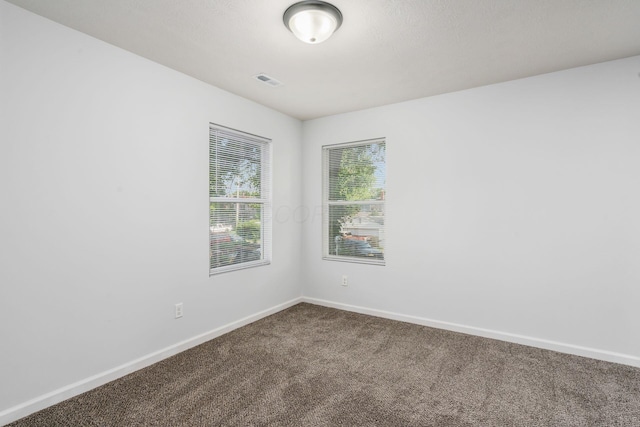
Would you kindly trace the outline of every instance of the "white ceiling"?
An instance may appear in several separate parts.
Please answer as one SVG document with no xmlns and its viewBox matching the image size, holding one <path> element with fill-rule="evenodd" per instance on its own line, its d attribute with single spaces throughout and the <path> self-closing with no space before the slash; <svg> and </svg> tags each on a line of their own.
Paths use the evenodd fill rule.
<svg viewBox="0 0 640 427">
<path fill-rule="evenodd" d="M 640 54 L 640 0 L 331 0 L 345 16 L 342 27 L 326 43 L 311 45 L 300 42 L 283 26 L 282 15 L 294 0 L 8 0 L 19 6 L 228 91 L 303 120 L 470 88 Z M 285 84 L 275 88 L 253 79 L 257 73 L 265 73 Z"/>
</svg>

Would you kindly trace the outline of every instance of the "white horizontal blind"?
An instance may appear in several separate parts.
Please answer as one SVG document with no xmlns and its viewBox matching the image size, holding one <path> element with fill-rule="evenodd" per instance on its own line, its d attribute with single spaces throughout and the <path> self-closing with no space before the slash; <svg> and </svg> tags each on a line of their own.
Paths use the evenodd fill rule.
<svg viewBox="0 0 640 427">
<path fill-rule="evenodd" d="M 220 126 L 210 124 L 209 181 L 210 213 L 210 274 L 214 274 L 249 267 L 268 264 L 271 258 L 271 163 L 270 140 Z"/>
<path fill-rule="evenodd" d="M 386 141 L 382 138 L 345 144 L 329 145 L 323 147 L 323 255 L 324 259 L 385 265 L 385 212 L 386 180 Z"/>
</svg>

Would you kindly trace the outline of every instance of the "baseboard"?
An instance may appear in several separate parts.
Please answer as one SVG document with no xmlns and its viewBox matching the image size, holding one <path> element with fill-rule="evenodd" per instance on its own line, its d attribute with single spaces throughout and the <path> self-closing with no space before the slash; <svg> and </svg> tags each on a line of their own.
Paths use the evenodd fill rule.
<svg viewBox="0 0 640 427">
<path fill-rule="evenodd" d="M 636 367 L 640 367 L 640 357 L 597 349 L 569 344 L 504 332 L 469 326 L 408 315 L 346 304 L 308 297 L 302 297 L 302 302 L 364 314 L 426 326 L 504 341 L 539 348 L 610 362 Z"/>
<path fill-rule="evenodd" d="M 169 357 L 256 321 L 302 302 L 303 298 L 299 297 L 217 328 L 165 348 L 101 373 L 61 388 L 0 412 L 0 426 L 10 423 L 38 411 L 95 388 L 133 372 L 151 365 Z"/>
</svg>

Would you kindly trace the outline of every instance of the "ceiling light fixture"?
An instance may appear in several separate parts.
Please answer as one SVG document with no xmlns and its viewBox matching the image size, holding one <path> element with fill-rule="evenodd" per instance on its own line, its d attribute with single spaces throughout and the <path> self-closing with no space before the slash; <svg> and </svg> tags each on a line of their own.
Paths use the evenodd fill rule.
<svg viewBox="0 0 640 427">
<path fill-rule="evenodd" d="M 292 4 L 284 13 L 283 20 L 286 27 L 299 39 L 304 42 L 311 44 L 315 44 L 320 43 L 326 40 L 341 26 L 343 18 L 341 12 L 334 6 L 323 1 L 307 0 Z"/>
</svg>

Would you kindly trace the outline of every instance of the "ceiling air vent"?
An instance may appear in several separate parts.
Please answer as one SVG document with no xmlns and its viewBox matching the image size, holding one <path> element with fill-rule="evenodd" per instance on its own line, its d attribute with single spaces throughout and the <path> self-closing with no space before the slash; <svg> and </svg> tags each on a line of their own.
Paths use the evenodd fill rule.
<svg viewBox="0 0 640 427">
<path fill-rule="evenodd" d="M 284 84 L 283 83 L 263 73 L 262 73 L 255 76 L 253 77 L 256 79 L 270 86 L 275 87 L 281 86 Z"/>
</svg>

